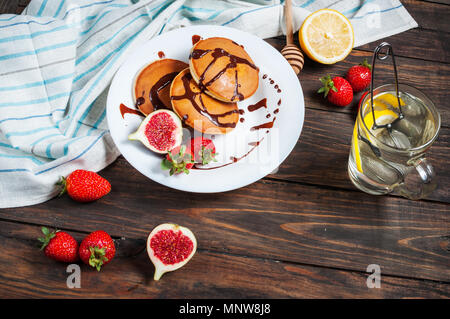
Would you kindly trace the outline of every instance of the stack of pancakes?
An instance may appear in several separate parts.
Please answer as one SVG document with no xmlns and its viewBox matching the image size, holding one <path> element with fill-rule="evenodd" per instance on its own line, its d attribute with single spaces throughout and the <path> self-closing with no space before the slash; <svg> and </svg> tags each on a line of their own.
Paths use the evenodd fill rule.
<svg viewBox="0 0 450 319">
<path fill-rule="evenodd" d="M 172 109 L 183 121 L 187 125 L 203 133 L 212 134 L 225 134 L 233 130 L 239 120 L 239 111 L 236 103 L 253 95 L 258 88 L 259 70 L 242 46 L 229 39 L 215 37 L 198 41 L 191 50 L 189 57 L 189 65 L 181 61 L 170 59 L 163 59 L 155 61 L 140 71 L 136 77 L 134 84 L 133 92 L 137 107 L 145 115 L 162 108 Z"/>
</svg>

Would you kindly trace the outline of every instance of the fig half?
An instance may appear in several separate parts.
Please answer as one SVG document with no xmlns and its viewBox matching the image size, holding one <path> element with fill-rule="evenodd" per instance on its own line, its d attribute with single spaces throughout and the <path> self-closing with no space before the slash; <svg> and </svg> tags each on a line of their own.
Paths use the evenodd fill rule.
<svg viewBox="0 0 450 319">
<path fill-rule="evenodd" d="M 133 133 L 128 136 L 128 140 L 139 140 L 148 148 L 154 152 L 161 154 L 165 154 L 174 148 L 181 145 L 182 139 L 182 123 L 179 117 L 173 112 L 169 110 L 164 109 L 158 110 L 151 113 L 143 120 L 136 132 Z"/>
<path fill-rule="evenodd" d="M 169 223 L 165 223 L 155 227 L 148 237 L 147 244 L 147 251 L 150 259 L 155 267 L 154 280 L 159 280 L 164 273 L 176 270 L 182 267 L 192 258 L 196 251 L 197 243 L 195 236 L 188 228 Z"/>
</svg>

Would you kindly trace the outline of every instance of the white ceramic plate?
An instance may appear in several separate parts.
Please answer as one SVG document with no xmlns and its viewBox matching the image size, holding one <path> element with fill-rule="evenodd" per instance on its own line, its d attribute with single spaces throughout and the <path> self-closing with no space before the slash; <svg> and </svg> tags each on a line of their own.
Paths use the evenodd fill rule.
<svg viewBox="0 0 450 319">
<path fill-rule="evenodd" d="M 143 45 L 125 61 L 116 74 L 110 87 L 107 102 L 107 119 L 112 137 L 116 145 L 130 164 L 147 177 L 159 183 L 175 189 L 193 192 L 221 192 L 236 189 L 252 183 L 272 172 L 284 161 L 296 144 L 302 129 L 304 117 L 304 102 L 303 93 L 297 77 L 288 63 L 277 50 L 263 40 L 253 35 L 232 28 L 216 26 L 197 26 L 178 29 L 161 35 L 152 39 Z M 241 117 L 245 120 L 238 123 L 233 131 L 225 135 L 215 135 L 213 139 L 218 155 L 218 162 L 207 167 L 218 166 L 233 162 L 232 157 L 243 158 L 232 164 L 211 170 L 191 170 L 189 175 L 183 174 L 171 176 L 160 168 L 162 157 L 145 148 L 139 141 L 128 141 L 128 135 L 136 130 L 143 118 L 133 114 L 127 114 L 122 118 L 119 107 L 122 103 L 133 109 L 135 103 L 132 93 L 133 80 L 137 72 L 151 62 L 159 59 L 158 52 L 163 51 L 166 58 L 178 59 L 187 63 L 193 35 L 198 35 L 203 38 L 216 37 L 226 37 L 242 45 L 260 70 L 259 88 L 253 96 L 238 103 L 238 107 L 245 112 Z M 248 112 L 248 106 L 256 103 L 264 98 L 267 98 L 267 108 L 262 108 L 252 112 Z M 272 121 L 276 117 L 272 129 L 250 130 L 255 126 Z M 260 141 L 256 148 L 253 143 Z"/>
</svg>

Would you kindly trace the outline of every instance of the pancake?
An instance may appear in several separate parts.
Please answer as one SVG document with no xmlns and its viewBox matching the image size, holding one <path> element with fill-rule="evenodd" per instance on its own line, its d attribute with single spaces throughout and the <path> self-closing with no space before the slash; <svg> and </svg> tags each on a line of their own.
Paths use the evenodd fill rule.
<svg viewBox="0 0 450 319">
<path fill-rule="evenodd" d="M 239 112 L 236 103 L 226 103 L 212 98 L 199 88 L 192 76 L 188 67 L 176 76 L 172 83 L 170 90 L 170 96 L 174 112 L 189 126 L 203 133 L 212 134 L 225 134 L 233 130 L 239 120 Z"/>
<path fill-rule="evenodd" d="M 242 46 L 229 39 L 217 37 L 198 41 L 191 50 L 189 58 L 189 63 L 190 71 L 194 79 L 201 89 L 215 98 L 225 102 L 236 102 L 244 100 L 254 94 L 258 87 L 259 77 L 259 69 L 254 64 L 252 60 Z"/>
<path fill-rule="evenodd" d="M 179 72 L 189 66 L 184 62 L 172 59 L 161 59 L 150 64 L 143 68 L 136 76 L 133 87 L 133 94 L 136 106 L 144 115 L 147 115 L 155 110 L 164 108 L 167 109 L 171 109 L 171 104 L 169 95 L 171 82 Z"/>
</svg>

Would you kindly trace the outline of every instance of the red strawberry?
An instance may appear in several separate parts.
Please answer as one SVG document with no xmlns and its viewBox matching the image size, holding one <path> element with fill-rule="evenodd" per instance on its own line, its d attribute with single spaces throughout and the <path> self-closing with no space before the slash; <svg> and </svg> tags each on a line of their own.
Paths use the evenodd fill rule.
<svg viewBox="0 0 450 319">
<path fill-rule="evenodd" d="M 93 232 L 85 237 L 80 245 L 79 252 L 79 257 L 84 263 L 93 267 L 100 271 L 101 266 L 108 264 L 113 258 L 115 254 L 115 246 L 113 241 L 109 234 L 101 230 Z"/>
<path fill-rule="evenodd" d="M 189 169 L 191 169 L 194 164 L 193 155 L 190 147 L 186 147 L 185 145 L 181 145 L 171 150 L 161 162 L 161 168 L 164 170 L 170 170 L 170 175 L 177 174 L 184 172 L 184 173 L 189 174 Z"/>
<path fill-rule="evenodd" d="M 83 170 L 74 170 L 67 178 L 61 177 L 59 184 L 63 185 L 63 189 L 60 194 L 61 195 L 67 191 L 69 196 L 76 201 L 81 202 L 88 202 L 96 200 L 104 196 L 110 192 L 111 186 L 109 182 L 96 173 L 94 172 Z"/>
<path fill-rule="evenodd" d="M 191 149 L 193 152 L 194 157 L 194 161 L 203 165 L 210 163 L 212 161 L 216 161 L 215 156 L 217 155 L 214 143 L 211 139 L 207 139 L 201 136 L 191 139 Z"/>
<path fill-rule="evenodd" d="M 46 227 L 42 227 L 41 229 L 44 235 L 44 237 L 38 239 L 42 244 L 41 250 L 44 250 L 45 255 L 50 258 L 58 261 L 71 263 L 77 261 L 78 257 L 77 250 L 78 252 L 78 244 L 72 236 L 67 233 L 62 231 L 58 231 L 50 232 Z"/>
<path fill-rule="evenodd" d="M 341 77 L 335 77 L 331 80 L 330 74 L 320 79 L 324 86 L 319 89 L 317 93 L 324 93 L 324 97 L 327 97 L 328 101 L 333 104 L 339 106 L 345 106 L 351 103 L 353 99 L 353 91 L 351 86 L 348 81 Z"/>
<path fill-rule="evenodd" d="M 355 92 L 359 92 L 363 90 L 368 87 L 371 81 L 371 65 L 367 63 L 367 59 L 364 59 L 364 61 L 358 65 L 354 66 L 349 69 L 347 73 L 346 78 L 349 82 Z"/>
</svg>

